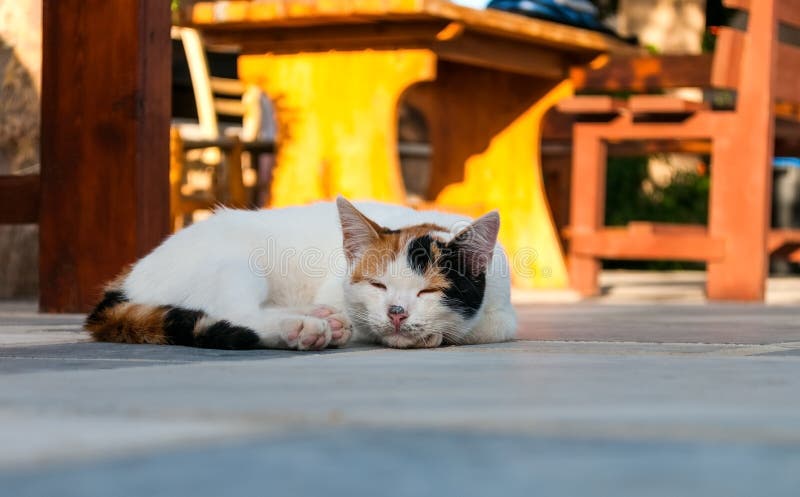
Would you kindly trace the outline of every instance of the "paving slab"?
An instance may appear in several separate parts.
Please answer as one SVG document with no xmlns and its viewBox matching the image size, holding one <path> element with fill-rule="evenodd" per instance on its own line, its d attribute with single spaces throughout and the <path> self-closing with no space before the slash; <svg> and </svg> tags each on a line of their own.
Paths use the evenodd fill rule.
<svg viewBox="0 0 800 497">
<path fill-rule="evenodd" d="M 41 316 L 22 304 L 0 308 L 0 494 L 17 496 L 252 495 L 406 496 L 539 495 L 657 496 L 797 496 L 800 475 L 800 312 L 790 306 L 676 305 L 582 303 L 519 306 L 522 340 L 503 344 L 410 351 L 365 347 L 310 353 L 279 351 L 222 351 L 175 347 L 91 343 L 80 329 L 81 316 Z"/>
<path fill-rule="evenodd" d="M 536 340 L 603 341 L 618 341 L 660 343 L 704 343 L 763 344 L 800 341 L 800 306 L 794 305 L 769 306 L 754 304 L 656 304 L 652 303 L 618 304 L 583 303 L 579 304 L 562 304 L 530 305 L 517 307 L 520 320 L 519 338 Z"/>
<path fill-rule="evenodd" d="M 105 497 L 112 495 L 178 496 L 265 495 L 283 496 L 312 495 L 353 496 L 480 496 L 583 495 L 615 497 L 622 495 L 658 496 L 669 497 L 691 495 L 738 497 L 766 496 L 797 496 L 800 450 L 787 447 L 762 448 L 750 445 L 715 445 L 684 443 L 619 442 L 566 439 L 445 430 L 353 428 L 336 428 L 327 430 L 311 430 L 236 443 L 105 461 L 91 467 L 69 466 L 0 477 L 3 488 L 18 497 L 47 495 L 55 489 L 64 497 Z"/>
</svg>

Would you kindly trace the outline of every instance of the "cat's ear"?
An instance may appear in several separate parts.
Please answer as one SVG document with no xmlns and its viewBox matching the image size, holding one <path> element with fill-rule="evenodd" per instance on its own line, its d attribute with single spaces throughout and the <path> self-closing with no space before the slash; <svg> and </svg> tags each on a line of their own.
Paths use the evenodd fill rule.
<svg viewBox="0 0 800 497">
<path fill-rule="evenodd" d="M 478 219 L 458 233 L 448 245 L 459 251 L 459 259 L 461 263 L 465 264 L 464 269 L 472 274 L 485 273 L 492 258 L 500 225 L 500 218 L 497 211 L 493 211 Z"/>
<path fill-rule="evenodd" d="M 336 202 L 343 235 L 343 245 L 348 261 L 352 263 L 355 259 L 359 257 L 368 246 L 379 238 L 379 233 L 382 229 L 380 226 L 365 216 L 356 209 L 354 205 L 341 196 L 337 196 Z"/>
</svg>

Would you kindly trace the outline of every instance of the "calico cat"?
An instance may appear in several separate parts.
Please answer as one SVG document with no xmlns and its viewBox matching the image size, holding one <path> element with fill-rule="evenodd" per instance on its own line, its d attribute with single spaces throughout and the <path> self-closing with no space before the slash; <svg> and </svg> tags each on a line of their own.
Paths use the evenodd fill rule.
<svg viewBox="0 0 800 497">
<path fill-rule="evenodd" d="M 436 347 L 443 344 L 476 344 L 511 340 L 515 337 L 516 317 L 510 302 L 509 270 L 506 256 L 496 242 L 500 220 L 495 211 L 472 222 L 460 216 L 374 203 L 359 203 L 359 209 L 340 196 L 335 203 L 326 202 L 300 207 L 253 211 L 222 209 L 209 218 L 176 233 L 108 285 L 103 297 L 84 324 L 97 341 L 180 345 L 224 349 L 273 348 L 307 350 L 344 346 L 351 339 L 401 348 Z"/>
</svg>

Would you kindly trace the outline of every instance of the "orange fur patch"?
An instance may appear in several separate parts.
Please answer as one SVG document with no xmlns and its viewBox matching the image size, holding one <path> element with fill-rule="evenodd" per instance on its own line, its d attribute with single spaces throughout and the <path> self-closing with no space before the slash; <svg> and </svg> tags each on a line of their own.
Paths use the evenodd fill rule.
<svg viewBox="0 0 800 497">
<path fill-rule="evenodd" d="M 426 269 L 424 276 L 428 282 L 428 288 L 443 291 L 450 287 L 450 280 L 447 279 L 436 263 L 441 255 L 440 249 L 435 244 L 431 248 L 431 253 L 433 261 Z"/>
<path fill-rule="evenodd" d="M 400 256 L 406 256 L 402 252 L 411 240 L 436 232 L 449 232 L 446 228 L 434 224 L 427 223 L 408 227 L 394 231 L 383 228 L 377 229 L 379 237 L 367 247 L 353 269 L 351 281 L 356 283 L 376 277 L 384 271 L 387 265 Z M 424 276 L 428 279 L 432 288 L 445 289 L 450 285 L 447 280 L 432 264 Z M 434 259 L 438 256 L 439 250 L 434 245 L 432 252 Z M 436 240 L 443 241 L 437 237 L 431 236 Z"/>
<path fill-rule="evenodd" d="M 164 321 L 165 309 L 142 304 L 122 303 L 104 311 L 96 323 L 87 324 L 87 329 L 91 332 L 94 339 L 98 341 L 122 343 L 143 344 L 168 344 L 164 329 Z"/>
</svg>

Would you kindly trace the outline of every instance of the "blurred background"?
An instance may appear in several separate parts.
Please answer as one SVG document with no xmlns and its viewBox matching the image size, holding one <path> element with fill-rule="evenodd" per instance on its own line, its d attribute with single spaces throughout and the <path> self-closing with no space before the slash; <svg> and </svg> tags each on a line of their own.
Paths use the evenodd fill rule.
<svg viewBox="0 0 800 497">
<path fill-rule="evenodd" d="M 210 24 L 207 34 L 197 28 L 197 2 L 186 0 L 162 0 L 168 3 L 173 15 L 171 89 L 172 111 L 171 226 L 174 230 L 207 216 L 214 205 L 260 207 L 290 203 L 275 184 L 274 171 L 288 155 L 281 157 L 281 144 L 291 140 L 291 97 L 267 90 L 280 85 L 241 80 L 247 67 L 236 44 L 221 42 Z M 641 49 L 641 53 L 659 56 L 713 54 L 717 26 L 736 23 L 737 12 L 723 7 L 721 0 L 600 0 L 593 2 L 540 2 L 494 1 L 492 7 L 587 29 Z M 684 150 L 647 150 L 609 158 L 604 218 L 607 226 L 623 226 L 632 221 L 708 224 L 711 159 L 706 145 Z M 0 4 L 0 174 L 25 175 L 39 172 L 41 78 L 42 74 L 42 1 L 18 0 Z M 373 198 L 403 202 L 418 208 L 441 207 L 472 214 L 492 206 L 484 202 L 475 207 L 443 201 L 447 192 L 431 174 L 436 170 L 432 138 L 443 125 L 441 118 L 431 123 L 422 92 L 407 91 L 398 98 L 393 144 L 398 149 L 401 197 L 372 193 Z M 540 168 L 548 210 L 546 223 L 552 222 L 558 244 L 554 250 L 563 254 L 569 245 L 572 118 L 553 108 L 542 118 L 541 135 L 530 134 L 531 143 L 540 140 L 540 164 L 519 164 L 514 167 Z M 38 291 L 38 249 L 36 224 L 0 225 L 0 298 L 34 298 Z M 773 168 L 772 225 L 779 228 L 800 227 L 798 168 L 790 156 Z M 606 258 L 603 268 L 656 270 L 703 269 L 704 262 L 680 260 L 641 261 Z M 713 100 L 723 106 L 734 97 L 721 90 L 709 96 L 707 89 L 678 88 L 658 92 L 696 102 Z M 789 275 L 799 271 L 796 263 L 775 260 L 770 267 L 773 275 Z M 550 16 L 548 4 L 589 13 L 582 18 Z M 347 189 L 343 180 L 334 180 L 317 196 L 326 197 Z M 551 265 L 536 266 L 535 271 L 556 273 L 552 285 L 536 283 L 531 286 L 558 287 L 558 268 Z M 480 10 L 486 6 L 481 0 L 461 0 L 459 4 Z M 336 165 L 330 165 L 325 174 L 337 175 Z M 214 15 L 220 14 L 228 3 L 220 2 Z M 540 258 L 547 259 L 547 248 L 538 249 Z M 379 183 L 374 174 L 363 181 Z M 335 101 L 336 91 L 323 97 Z M 352 170 L 351 178 L 363 174 Z M 464 198 L 465 192 L 449 197 Z M 300 195 L 297 202 L 310 200 Z"/>
</svg>

